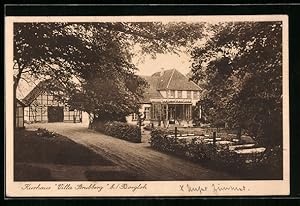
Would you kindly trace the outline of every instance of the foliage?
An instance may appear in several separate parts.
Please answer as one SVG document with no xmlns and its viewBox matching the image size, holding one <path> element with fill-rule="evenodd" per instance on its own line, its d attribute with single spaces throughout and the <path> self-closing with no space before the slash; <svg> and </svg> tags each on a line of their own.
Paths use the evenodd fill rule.
<svg viewBox="0 0 300 206">
<path fill-rule="evenodd" d="M 75 57 L 79 55 L 79 52 L 85 44 L 83 40 L 78 38 L 74 35 L 67 31 L 67 24 L 63 23 L 14 23 L 14 60 L 15 88 L 16 88 L 22 76 L 26 74 L 33 77 L 41 79 L 48 77 L 50 75 L 55 79 L 65 83 L 69 82 L 74 71 L 75 66 L 78 66 L 79 61 Z"/>
<path fill-rule="evenodd" d="M 48 131 L 47 129 L 39 128 L 38 128 L 36 132 L 36 135 L 41 137 L 44 138 L 55 138 L 55 135 L 57 135 L 53 132 Z"/>
<path fill-rule="evenodd" d="M 203 161 L 210 160 L 214 151 L 213 145 L 209 144 L 205 144 L 201 141 L 197 139 L 192 139 L 190 142 L 186 139 L 179 139 L 168 135 L 169 133 L 168 131 L 159 129 L 155 129 L 151 131 L 150 145 L 153 147 L 159 150 L 172 153 L 175 153 L 176 155 L 190 158 L 194 160 L 199 160 Z"/>
<path fill-rule="evenodd" d="M 145 130 L 150 131 L 154 128 L 151 122 L 150 124 L 148 124 L 143 127 L 144 129 Z"/>
<path fill-rule="evenodd" d="M 142 96 L 142 91 L 147 85 L 143 80 L 135 75 L 137 68 L 132 63 L 132 59 L 133 55 L 139 55 L 150 54 L 154 57 L 156 53 L 175 52 L 180 50 L 181 46 L 191 46 L 193 42 L 202 37 L 203 24 L 196 24 L 179 22 L 175 23 L 147 22 L 110 22 L 84 23 L 56 22 L 54 23 L 18 23 L 14 24 L 14 49 L 15 91 L 21 78 L 27 75 L 42 79 L 52 78 L 61 83 L 65 88 L 66 98 L 73 107 L 86 111 L 96 119 L 103 118 L 102 120 L 118 120 L 137 110 L 136 106 L 139 102 Z M 141 53 L 135 52 L 138 47 Z M 112 95 L 114 91 L 116 95 Z"/>
<path fill-rule="evenodd" d="M 158 150 L 174 154 L 178 156 L 202 163 L 206 163 L 206 165 L 219 169 L 223 169 L 239 175 L 243 174 L 247 176 L 249 175 L 258 177 L 268 173 L 268 178 L 279 178 L 282 170 L 282 147 L 275 147 L 267 151 L 263 154 L 248 154 L 245 156 L 238 154 L 232 150 L 231 151 L 227 145 L 218 145 L 214 146 L 199 139 L 193 138 L 192 140 L 175 138 L 168 135 L 169 133 L 167 130 L 155 129 L 151 131 L 150 146 Z"/>
<path fill-rule="evenodd" d="M 211 25 L 211 31 L 213 34 L 204 47 L 195 48 L 192 54 L 193 61 L 192 72 L 192 80 L 197 82 L 202 85 L 204 89 L 201 104 L 210 122 L 216 125 L 226 122 L 230 128 L 243 128 L 258 141 L 265 146 L 280 145 L 282 140 L 282 26 L 281 22 L 236 22 Z"/>
<path fill-rule="evenodd" d="M 278 171 L 281 171 L 283 167 L 283 151 L 282 146 L 275 146 L 275 147 L 268 149 L 264 154 L 260 161 L 260 164 L 265 166 L 268 170 L 270 174 L 278 173 Z"/>
<path fill-rule="evenodd" d="M 112 79 L 104 79 L 100 81 L 97 79 L 93 79 L 89 80 L 82 85 L 83 91 L 77 91 L 72 94 L 70 99 L 71 105 L 81 110 L 94 114 L 94 122 L 99 120 L 104 121 L 125 121 L 125 117 L 139 109 L 139 105 L 138 102 L 140 102 L 142 98 L 143 90 L 147 85 L 145 81 L 139 77 L 135 75 L 124 74 L 124 76 L 118 78 Z"/>
<path fill-rule="evenodd" d="M 95 130 L 111 136 L 126 140 L 132 142 L 136 143 L 140 143 L 141 141 L 140 129 L 136 125 L 132 125 L 122 122 L 118 122 L 114 121 L 110 122 L 97 121 L 93 123 L 93 128 L 94 126 Z"/>
</svg>

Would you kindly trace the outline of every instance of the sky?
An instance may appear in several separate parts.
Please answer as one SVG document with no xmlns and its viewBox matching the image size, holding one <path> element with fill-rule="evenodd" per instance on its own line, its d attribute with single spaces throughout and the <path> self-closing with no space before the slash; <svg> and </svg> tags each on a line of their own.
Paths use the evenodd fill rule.
<svg viewBox="0 0 300 206">
<path fill-rule="evenodd" d="M 190 50 L 191 48 L 186 47 L 182 47 L 177 50 L 177 54 L 171 52 L 164 54 L 156 54 L 156 58 L 154 59 L 152 58 L 150 54 L 145 56 L 141 57 L 137 55 L 132 59 L 133 64 L 140 70 L 135 74 L 140 75 L 151 76 L 152 74 L 156 72 L 160 72 L 162 68 L 165 70 L 174 69 L 174 68 L 178 70 L 180 72 L 185 75 L 191 71 L 192 59 L 190 54 Z M 206 45 L 207 39 L 206 38 L 202 38 L 193 43 L 193 47 L 202 47 Z M 134 49 L 136 54 L 138 54 L 142 53 L 140 51 L 140 47 L 136 45 L 133 49 Z"/>
<path fill-rule="evenodd" d="M 172 69 L 176 69 L 181 72 L 181 73 L 186 74 L 191 70 L 191 59 L 189 54 L 183 52 L 179 55 L 170 53 L 166 54 L 158 54 L 156 58 L 152 59 L 150 55 L 148 55 L 144 57 L 144 61 L 140 62 L 138 58 L 134 58 L 133 61 L 139 70 L 137 73 L 139 75 L 144 75 L 149 76 L 156 72 L 160 72 L 162 68 L 165 70 Z"/>
</svg>

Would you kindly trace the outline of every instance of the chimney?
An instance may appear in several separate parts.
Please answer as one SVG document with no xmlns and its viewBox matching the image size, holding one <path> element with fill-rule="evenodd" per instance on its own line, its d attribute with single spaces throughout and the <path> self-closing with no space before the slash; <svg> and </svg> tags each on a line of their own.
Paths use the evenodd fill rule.
<svg viewBox="0 0 300 206">
<path fill-rule="evenodd" d="M 161 68 L 160 75 L 161 76 L 163 76 L 164 72 L 164 68 Z"/>
</svg>

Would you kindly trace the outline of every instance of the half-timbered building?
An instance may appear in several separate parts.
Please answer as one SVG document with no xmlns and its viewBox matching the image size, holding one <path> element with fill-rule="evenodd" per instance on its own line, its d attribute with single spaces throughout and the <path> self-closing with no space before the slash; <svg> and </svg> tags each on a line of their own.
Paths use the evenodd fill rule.
<svg viewBox="0 0 300 206">
<path fill-rule="evenodd" d="M 25 105 L 24 114 L 25 121 L 32 123 L 33 122 L 64 122 L 77 123 L 82 122 L 82 111 L 77 110 L 71 107 L 66 101 L 62 101 L 59 97 L 64 93 L 60 90 L 56 90 L 52 91 L 50 88 L 51 81 L 47 80 L 41 82 L 35 87 L 29 93 L 22 101 Z"/>
<path fill-rule="evenodd" d="M 15 114 L 16 128 L 24 128 L 24 110 L 25 104 L 21 101 L 18 99 L 16 99 L 16 103 Z"/>
</svg>

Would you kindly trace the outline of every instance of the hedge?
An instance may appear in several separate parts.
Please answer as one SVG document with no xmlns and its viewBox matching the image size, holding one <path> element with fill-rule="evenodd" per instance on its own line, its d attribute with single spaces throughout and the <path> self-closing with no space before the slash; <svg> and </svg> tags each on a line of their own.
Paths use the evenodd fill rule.
<svg viewBox="0 0 300 206">
<path fill-rule="evenodd" d="M 180 139 L 170 136 L 168 131 L 160 129 L 154 129 L 151 133 L 150 144 L 152 147 L 158 150 L 174 154 L 174 155 L 200 162 L 218 169 L 224 169 L 233 173 L 257 176 L 268 175 L 268 178 L 282 178 L 282 148 L 278 146 L 268 150 L 263 154 L 249 154 L 246 158 L 229 149 L 229 145 L 217 145 L 209 144 L 200 139 L 194 138 L 189 140 L 187 139 Z"/>
<path fill-rule="evenodd" d="M 125 140 L 136 143 L 140 143 L 141 142 L 141 138 L 140 131 L 138 126 L 132 125 L 126 124 L 128 123 L 114 121 L 110 122 L 103 122 L 97 121 L 99 122 L 94 122 L 93 126 L 95 130 L 105 134 L 111 136 Z"/>
</svg>

